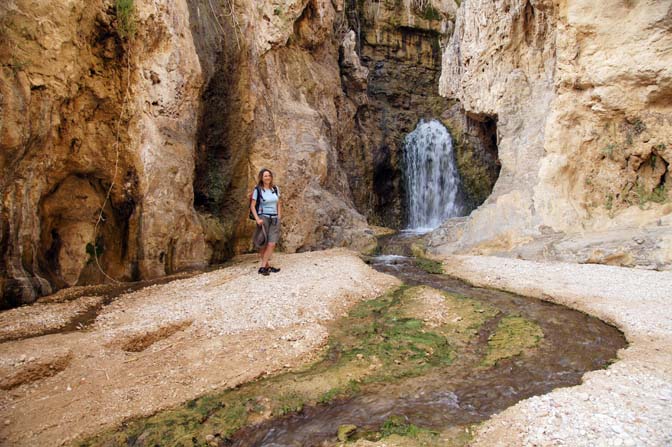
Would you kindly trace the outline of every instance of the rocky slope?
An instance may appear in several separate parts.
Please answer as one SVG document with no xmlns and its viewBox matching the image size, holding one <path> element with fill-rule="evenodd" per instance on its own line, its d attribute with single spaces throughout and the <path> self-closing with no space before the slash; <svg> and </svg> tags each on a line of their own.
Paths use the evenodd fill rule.
<svg viewBox="0 0 672 447">
<path fill-rule="evenodd" d="M 505 0 L 494 2 L 471 0 L 463 4 L 458 13 L 455 32 L 443 56 L 441 94 L 458 99 L 468 112 L 496 119 L 502 172 L 490 199 L 465 222 L 448 224 L 433 237 L 434 252 L 507 253 L 535 259 L 560 259 L 668 269 L 672 260 L 672 214 L 669 164 L 672 159 L 672 89 L 672 59 L 668 51 L 672 44 L 672 3 L 668 1 L 611 1 L 606 4 L 579 0 L 551 1 Z M 657 236 L 652 239 L 647 237 L 653 231 Z"/>
</svg>

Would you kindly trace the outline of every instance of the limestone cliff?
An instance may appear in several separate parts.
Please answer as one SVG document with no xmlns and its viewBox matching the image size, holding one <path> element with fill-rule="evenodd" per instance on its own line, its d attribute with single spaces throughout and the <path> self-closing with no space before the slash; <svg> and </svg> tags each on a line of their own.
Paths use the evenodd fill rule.
<svg viewBox="0 0 672 447">
<path fill-rule="evenodd" d="M 346 100 L 341 87 L 338 54 L 339 42 L 334 33 L 343 5 L 326 0 L 294 1 L 271 1 L 260 3 L 241 1 L 228 2 L 220 23 L 228 40 L 217 57 L 215 72 L 205 91 L 203 119 L 199 133 L 199 145 L 196 170 L 196 202 L 198 207 L 222 223 L 218 251 L 214 255 L 220 259 L 232 253 L 248 250 L 253 226 L 247 219 L 248 194 L 252 190 L 258 170 L 265 166 L 274 171 L 284 205 L 281 248 L 289 252 L 344 245 L 362 249 L 374 242 L 372 232 L 368 229 L 365 218 L 354 209 L 345 173 L 337 159 L 337 142 L 349 129 L 350 118 L 341 116 Z"/>
<path fill-rule="evenodd" d="M 274 170 L 286 205 L 283 220 L 283 249 L 290 251 L 344 245 L 362 249 L 374 241 L 364 217 L 354 210 L 345 172 L 339 167 L 336 143 L 352 121 L 339 115 L 346 100 L 341 87 L 336 32 L 338 2 L 312 0 L 255 2 L 239 1 L 134 1 L 129 16 L 112 0 L 57 2 L 37 5 L 26 0 L 14 0 L 0 5 L 0 101 L 0 196 L 0 306 L 23 304 L 61 287 L 105 281 L 150 278 L 192 267 L 201 267 L 248 248 L 252 227 L 245 210 L 255 174 L 263 165 Z"/>
<path fill-rule="evenodd" d="M 451 224 L 437 233 L 432 241 L 436 254 L 458 251 L 503 252 L 520 256 L 665 268 L 672 262 L 672 212 L 669 165 L 672 159 L 672 57 L 668 51 L 672 46 L 672 2 L 612 0 L 600 3 L 581 0 L 550 1 L 540 0 L 464 1 L 457 15 L 455 32 L 443 55 L 441 94 L 458 99 L 469 113 L 495 118 L 502 170 L 491 197 L 462 225 Z"/>
<path fill-rule="evenodd" d="M 1 31 L 0 50 L 0 89 L 2 108 L 0 115 L 0 195 L 0 288 L 3 305 L 27 302 L 58 287 L 103 281 L 105 275 L 118 280 L 152 277 L 186 267 L 203 265 L 206 251 L 202 230 L 193 207 L 193 142 L 201 81 L 201 70 L 189 29 L 189 15 L 185 1 L 145 2 L 136 4 L 134 39 L 121 38 L 116 10 L 110 1 L 37 3 L 18 0 L 0 4 Z M 97 253 L 104 274 L 95 266 Z"/>
</svg>

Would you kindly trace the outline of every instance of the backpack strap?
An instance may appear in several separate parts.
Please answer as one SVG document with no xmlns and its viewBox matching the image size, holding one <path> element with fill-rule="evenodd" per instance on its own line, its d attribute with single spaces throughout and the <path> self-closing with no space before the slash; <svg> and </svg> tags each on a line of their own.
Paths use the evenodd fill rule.
<svg viewBox="0 0 672 447">
<path fill-rule="evenodd" d="M 255 205 L 255 208 L 257 212 L 257 215 L 259 215 L 261 208 L 261 203 L 263 199 L 261 188 L 257 185 L 255 186 L 255 190 L 257 193 L 257 197 Z"/>
</svg>

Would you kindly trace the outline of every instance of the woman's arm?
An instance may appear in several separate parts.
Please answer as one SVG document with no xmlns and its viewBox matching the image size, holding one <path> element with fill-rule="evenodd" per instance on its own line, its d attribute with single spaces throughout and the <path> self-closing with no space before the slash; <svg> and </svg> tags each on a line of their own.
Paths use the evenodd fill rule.
<svg viewBox="0 0 672 447">
<path fill-rule="evenodd" d="M 278 219 L 281 219 L 281 202 L 280 198 L 278 198 L 277 205 L 277 215 Z"/>
</svg>

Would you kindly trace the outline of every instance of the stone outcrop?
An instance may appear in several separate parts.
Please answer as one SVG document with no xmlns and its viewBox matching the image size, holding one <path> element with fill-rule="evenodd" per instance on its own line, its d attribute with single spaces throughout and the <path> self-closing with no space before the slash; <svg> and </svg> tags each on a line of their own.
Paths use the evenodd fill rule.
<svg viewBox="0 0 672 447">
<path fill-rule="evenodd" d="M 342 116 L 347 99 L 342 92 L 338 59 L 338 41 L 334 34 L 342 4 L 325 0 L 256 3 L 240 1 L 229 2 L 221 23 L 225 35 L 230 37 L 217 57 L 216 68 L 204 95 L 204 111 L 200 131 L 195 185 L 197 206 L 221 222 L 221 244 L 215 254 L 215 261 L 233 253 L 249 250 L 253 226 L 247 218 L 250 192 L 262 167 L 271 169 L 280 188 L 283 205 L 281 248 L 290 252 L 345 245 L 361 250 L 375 242 L 364 217 L 354 210 L 345 172 L 339 164 L 337 146 L 339 139 L 350 130 L 348 116 Z M 198 53 L 202 59 L 208 55 L 202 51 Z"/>
<path fill-rule="evenodd" d="M 247 219 L 248 195 L 259 167 L 273 168 L 286 206 L 283 218 L 283 247 L 287 252 L 346 245 L 362 249 L 374 243 L 373 232 L 353 206 L 345 172 L 339 166 L 336 144 L 351 120 L 340 115 L 347 101 L 341 89 L 337 39 L 334 32 L 343 4 L 315 0 L 254 2 L 168 1 L 136 1 L 129 21 L 118 15 L 113 0 L 34 6 L 31 2 L 16 0 L 0 5 L 1 33 L 0 195 L 0 275 L 1 307 L 25 303 L 61 287 L 105 281 L 150 278 L 223 260 L 233 253 L 247 250 L 252 226 Z"/>
<path fill-rule="evenodd" d="M 462 234 L 451 242 L 438 236 L 433 239 L 434 253 L 466 252 L 481 253 L 501 253 L 557 232 L 556 240 L 583 241 L 572 246 L 573 257 L 596 243 L 606 230 L 672 226 L 669 164 L 672 159 L 672 59 L 669 54 L 672 5 L 669 1 L 610 2 L 609 6 L 582 0 L 549 1 L 505 0 L 494 2 L 471 0 L 463 4 L 457 15 L 455 32 L 444 53 L 440 86 L 442 95 L 459 100 L 468 113 L 496 119 L 501 173 L 491 197 L 462 224 L 453 227 Z M 672 260 L 671 242 L 672 232 L 664 232 L 649 255 L 658 260 L 654 268 L 666 268 Z M 548 244 L 537 244 L 539 249 L 525 256 L 554 259 Z"/>
</svg>

